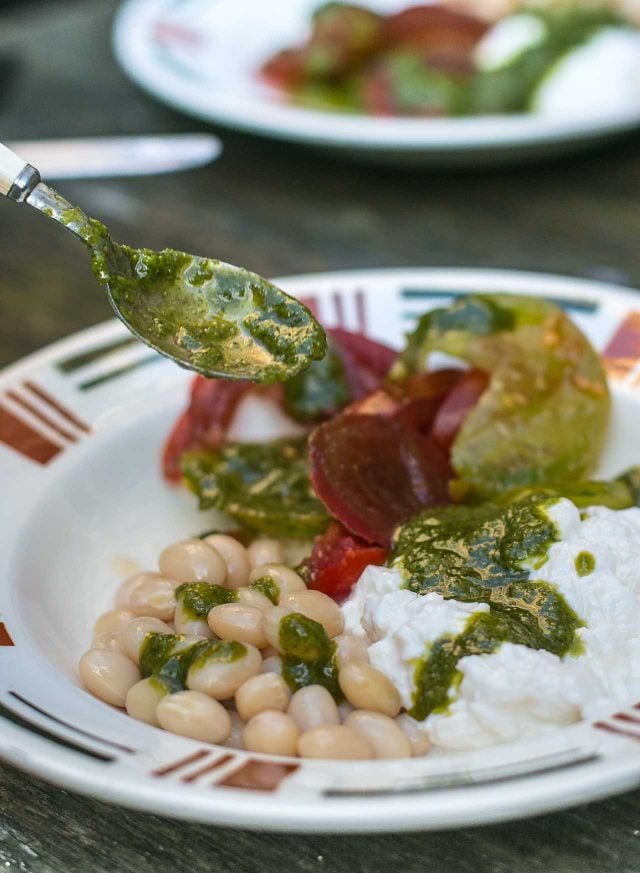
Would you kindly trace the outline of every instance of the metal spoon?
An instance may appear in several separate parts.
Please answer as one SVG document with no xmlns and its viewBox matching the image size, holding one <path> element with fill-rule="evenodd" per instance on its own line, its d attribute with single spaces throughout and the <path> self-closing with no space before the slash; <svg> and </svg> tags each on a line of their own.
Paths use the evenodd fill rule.
<svg viewBox="0 0 640 873">
<path fill-rule="evenodd" d="M 158 252 L 116 244 L 100 222 L 89 217 L 40 180 L 40 172 L 0 143 L 0 193 L 15 201 L 27 203 L 59 223 L 82 241 L 89 250 L 94 274 L 105 287 L 112 308 L 132 333 L 154 349 L 185 367 L 207 376 L 268 382 L 288 379 L 326 353 L 326 339 L 323 330 L 305 306 L 256 274 L 229 264 L 168 249 Z"/>
</svg>

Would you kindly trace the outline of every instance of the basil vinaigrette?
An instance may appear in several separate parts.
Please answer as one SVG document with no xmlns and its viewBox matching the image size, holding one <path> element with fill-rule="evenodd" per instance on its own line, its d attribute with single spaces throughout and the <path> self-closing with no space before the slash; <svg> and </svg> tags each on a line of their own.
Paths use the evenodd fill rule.
<svg viewBox="0 0 640 873">
<path fill-rule="evenodd" d="M 327 348 L 326 335 L 310 311 L 301 303 L 255 273 L 217 260 L 168 249 L 159 252 L 115 243 L 104 225 L 81 212 L 56 195 L 56 207 L 44 211 L 78 235 L 89 250 L 94 275 L 106 288 L 109 299 L 116 313 L 134 335 L 181 365 L 207 376 L 270 383 L 291 378 L 325 355 Z"/>
<path fill-rule="evenodd" d="M 530 567 L 541 566 L 550 547 L 559 538 L 556 526 L 546 512 L 555 499 L 544 493 L 526 492 L 504 504 L 486 504 L 479 506 L 451 506 L 428 509 L 399 528 L 395 536 L 391 564 L 404 574 L 406 587 L 418 594 L 437 593 L 446 599 L 487 604 L 490 612 L 472 615 L 460 633 L 436 640 L 416 667 L 413 705 L 409 713 L 421 721 L 431 713 L 445 710 L 451 701 L 450 690 L 461 679 L 457 666 L 461 658 L 469 655 L 493 653 L 503 642 L 512 642 L 536 649 L 543 649 L 559 656 L 579 651 L 579 641 L 575 635 L 582 622 L 562 596 L 550 583 L 530 578 Z"/>
<path fill-rule="evenodd" d="M 293 693 L 303 687 L 310 685 L 321 685 L 329 691 L 337 702 L 342 701 L 342 695 L 338 682 L 338 667 L 335 656 L 336 644 L 331 640 L 322 624 L 299 613 L 292 613 L 281 619 L 279 627 L 279 640 L 282 653 L 282 676 Z"/>
<path fill-rule="evenodd" d="M 163 634 L 150 632 L 146 634 L 141 650 L 139 664 L 142 677 L 150 677 L 162 685 L 171 693 L 183 690 L 187 687 L 187 677 L 191 668 L 198 669 L 211 660 L 223 663 L 230 663 L 243 657 L 248 650 L 241 642 L 221 640 L 202 640 L 192 643 L 187 643 L 184 634 Z"/>
</svg>

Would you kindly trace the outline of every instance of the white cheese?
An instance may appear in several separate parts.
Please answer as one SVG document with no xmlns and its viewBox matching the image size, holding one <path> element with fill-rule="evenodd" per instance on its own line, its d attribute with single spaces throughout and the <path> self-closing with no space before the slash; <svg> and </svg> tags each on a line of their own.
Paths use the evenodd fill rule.
<svg viewBox="0 0 640 873">
<path fill-rule="evenodd" d="M 638 111 L 640 107 L 640 33 L 629 28 L 609 27 L 600 30 L 587 42 L 564 55 L 548 73 L 532 97 L 531 108 L 535 112 L 573 117 L 611 115 Z"/>
<path fill-rule="evenodd" d="M 547 510 L 557 528 L 559 541 L 553 544 L 543 565 L 531 571 L 531 578 L 553 585 L 585 624 L 576 632 L 581 644 L 581 652 L 563 657 L 505 642 L 495 654 L 464 657 L 458 664 L 463 680 L 449 691 L 453 701 L 446 713 L 434 714 L 415 726 L 428 734 L 435 747 L 443 749 L 468 749 L 502 741 L 521 739 L 627 704 L 640 694 L 640 508 L 614 511 L 598 506 L 581 513 L 571 501 L 562 498 Z M 421 596 L 402 588 L 403 580 L 399 571 L 368 566 L 343 607 L 347 629 L 367 638 L 371 663 L 388 676 L 398 689 L 405 707 L 411 707 L 416 663 L 428 653 L 429 645 L 441 636 L 460 633 L 471 615 L 488 610 L 485 604 L 464 604 L 432 594 Z M 588 552 L 595 561 L 594 571 L 580 577 L 575 560 L 581 552 Z"/>
<path fill-rule="evenodd" d="M 474 62 L 477 68 L 484 71 L 499 69 L 511 63 L 525 51 L 543 42 L 546 36 L 546 27 L 539 16 L 523 13 L 505 17 L 492 27 L 483 37 L 477 45 L 474 51 Z"/>
</svg>

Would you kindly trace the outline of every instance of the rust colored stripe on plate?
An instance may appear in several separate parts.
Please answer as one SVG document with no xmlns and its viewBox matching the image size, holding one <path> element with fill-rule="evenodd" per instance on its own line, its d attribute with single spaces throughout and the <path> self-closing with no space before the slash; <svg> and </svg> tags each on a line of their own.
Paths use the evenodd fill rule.
<svg viewBox="0 0 640 873">
<path fill-rule="evenodd" d="M 230 787 L 261 791 L 273 791 L 280 785 L 282 781 L 298 769 L 300 765 L 295 764 L 291 765 L 280 764 L 261 761 L 249 760 L 244 766 L 236 770 L 218 784 L 219 786 Z"/>
<path fill-rule="evenodd" d="M 298 298 L 300 302 L 309 309 L 316 318 L 318 317 L 318 302 L 316 296 L 305 296 Z"/>
<path fill-rule="evenodd" d="M 614 718 L 618 720 L 630 722 L 636 724 L 640 724 L 640 716 L 634 716 L 633 714 L 622 712 L 614 714 Z"/>
<path fill-rule="evenodd" d="M 0 646 L 13 646 L 15 645 L 4 623 L 0 621 Z"/>
<path fill-rule="evenodd" d="M 182 781 L 187 783 L 196 781 L 201 777 L 216 770 L 220 767 L 228 763 L 234 759 L 234 755 L 226 754 L 220 758 L 210 762 L 204 766 L 197 770 L 182 777 Z"/>
<path fill-rule="evenodd" d="M 594 727 L 613 733 L 618 734 L 640 741 L 640 733 L 625 729 L 622 727 L 618 727 L 609 723 L 600 721 L 595 723 Z"/>
<path fill-rule="evenodd" d="M 187 757 L 178 760 L 156 770 L 151 772 L 153 776 L 160 777 L 167 775 L 176 771 L 209 755 L 210 754 L 209 750 L 202 749 Z"/>
<path fill-rule="evenodd" d="M 31 460 L 44 465 L 62 451 L 62 447 L 46 438 L 28 425 L 0 404 L 0 441 L 14 449 Z"/>
<path fill-rule="evenodd" d="M 77 437 L 73 434 L 57 424 L 48 416 L 43 413 L 19 394 L 13 390 L 8 390 L 6 393 L 11 400 L 25 409 L 65 439 L 71 442 L 77 442 Z"/>
<path fill-rule="evenodd" d="M 333 303 L 338 327 L 344 328 L 345 324 L 345 320 L 344 301 L 341 292 L 337 291 L 333 293 Z"/>
<path fill-rule="evenodd" d="M 367 319 L 365 295 L 363 290 L 358 290 L 355 295 L 355 300 L 358 330 L 362 333 L 367 333 Z"/>
<path fill-rule="evenodd" d="M 43 401 L 48 404 L 68 421 L 86 434 L 92 432 L 90 426 L 65 407 L 50 394 L 38 385 L 31 381 L 24 381 L 24 386 Z"/>
</svg>

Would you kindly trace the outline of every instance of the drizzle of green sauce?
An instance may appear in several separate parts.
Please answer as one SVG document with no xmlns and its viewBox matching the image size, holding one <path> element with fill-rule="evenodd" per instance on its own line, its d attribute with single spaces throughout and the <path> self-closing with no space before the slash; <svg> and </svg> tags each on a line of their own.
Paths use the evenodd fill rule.
<svg viewBox="0 0 640 873">
<path fill-rule="evenodd" d="M 222 586 L 203 582 L 187 582 L 177 587 L 175 591 L 176 599 L 181 606 L 184 613 L 190 618 L 195 619 L 205 617 L 213 607 L 221 604 L 235 602 L 239 599 L 236 589 L 227 589 Z"/>
<path fill-rule="evenodd" d="M 575 557 L 575 566 L 577 574 L 581 577 L 588 575 L 594 572 L 596 564 L 595 558 L 592 553 L 586 551 L 582 551 Z"/>
<path fill-rule="evenodd" d="M 264 575 L 250 583 L 249 587 L 257 591 L 267 597 L 272 603 L 277 605 L 280 597 L 280 588 L 272 577 L 268 575 Z"/>
<path fill-rule="evenodd" d="M 246 647 L 241 643 L 235 641 L 209 640 L 198 641 L 189 646 L 184 646 L 185 635 L 162 634 L 151 632 L 146 634 L 140 653 L 140 671 L 143 677 L 151 677 L 172 693 L 186 688 L 188 672 L 192 669 L 198 670 L 211 660 L 227 663 L 237 660 L 246 654 Z"/>
<path fill-rule="evenodd" d="M 337 412 L 349 403 L 352 397 L 343 362 L 333 344 L 329 341 L 328 352 L 322 360 L 313 362 L 307 369 L 283 383 L 283 396 L 285 411 L 296 420 L 302 422 L 317 422 Z"/>
<path fill-rule="evenodd" d="M 282 675 L 292 692 L 309 685 L 317 684 L 326 688 L 338 702 L 343 698 L 338 682 L 338 668 L 335 656 L 335 644 L 329 637 L 321 624 L 299 613 L 291 613 L 280 620 L 279 635 L 283 664 Z"/>
<path fill-rule="evenodd" d="M 321 533 L 326 529 L 329 519 L 326 509 L 317 497 L 310 482 L 307 454 L 307 438 L 284 439 L 263 443 L 228 443 L 216 451 L 186 452 L 181 459 L 182 472 L 189 488 L 198 496 L 201 509 L 215 508 L 225 512 L 245 528 L 268 535 L 307 538 Z"/>
<path fill-rule="evenodd" d="M 580 645 L 575 633 L 582 623 L 562 596 L 547 582 L 530 579 L 529 567 L 541 563 L 559 534 L 545 510 L 550 501 L 546 493 L 527 492 L 506 505 L 452 506 L 427 510 L 401 527 L 396 533 L 391 563 L 406 575 L 406 587 L 420 594 L 435 592 L 447 599 L 488 604 L 491 612 L 471 617 L 465 629 L 455 637 L 447 636 L 435 641 L 424 658 L 417 664 L 415 676 L 416 687 L 411 715 L 422 720 L 432 712 L 445 710 L 449 703 L 449 690 L 459 678 L 457 662 L 466 655 L 494 652 L 505 640 L 560 655 L 579 652 Z"/>
<path fill-rule="evenodd" d="M 210 641 L 206 641 L 206 644 L 199 648 L 192 659 L 190 667 L 197 671 L 212 661 L 220 663 L 231 663 L 245 656 L 247 652 L 247 648 L 244 644 L 237 641 L 221 640 L 214 640 Z"/>
<path fill-rule="evenodd" d="M 185 635 L 163 634 L 151 632 L 146 634 L 140 653 L 140 671 L 143 677 L 152 677 L 163 684 L 172 693 L 186 688 L 186 677 L 193 658 L 198 650 L 206 641 L 197 642 L 190 646 L 184 646 Z"/>
</svg>

